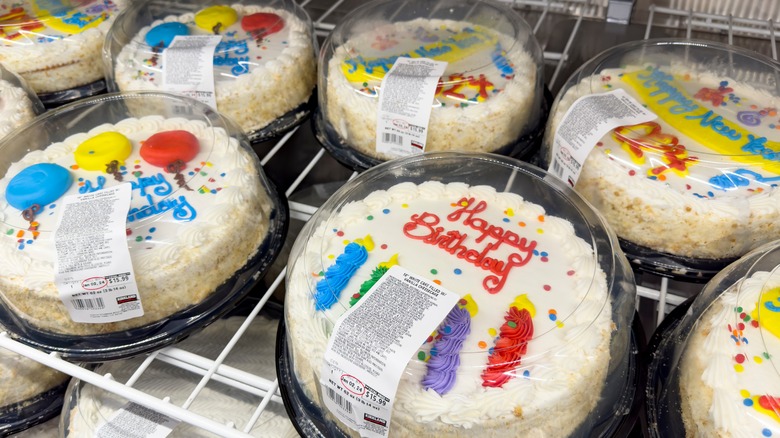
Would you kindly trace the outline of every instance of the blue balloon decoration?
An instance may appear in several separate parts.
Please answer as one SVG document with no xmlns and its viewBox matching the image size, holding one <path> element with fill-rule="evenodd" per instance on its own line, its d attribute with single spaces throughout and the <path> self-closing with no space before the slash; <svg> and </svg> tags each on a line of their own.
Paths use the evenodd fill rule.
<svg viewBox="0 0 780 438">
<path fill-rule="evenodd" d="M 13 207 L 22 211 L 27 209 L 36 204 L 43 207 L 54 202 L 62 196 L 72 184 L 73 179 L 69 171 L 60 165 L 48 163 L 41 163 L 27 167 L 11 179 L 6 188 L 6 200 Z"/>
<path fill-rule="evenodd" d="M 162 48 L 167 48 L 176 36 L 185 36 L 189 34 L 189 31 L 186 25 L 178 22 L 169 22 L 156 26 L 148 31 L 145 37 L 145 41 L 149 46 L 158 47 L 162 44 Z"/>
</svg>

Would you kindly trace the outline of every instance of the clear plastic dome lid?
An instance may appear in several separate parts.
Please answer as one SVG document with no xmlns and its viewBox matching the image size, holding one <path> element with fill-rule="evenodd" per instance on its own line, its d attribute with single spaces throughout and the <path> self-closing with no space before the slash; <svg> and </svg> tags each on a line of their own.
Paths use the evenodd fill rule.
<svg viewBox="0 0 780 438">
<path fill-rule="evenodd" d="M 780 435 L 780 377 L 777 358 L 780 353 L 780 243 L 774 242 L 754 250 L 725 269 L 711 280 L 683 317 L 658 334 L 658 345 L 650 366 L 648 400 L 650 430 L 653 436 L 709 436 L 717 434 L 724 436 L 750 435 L 771 437 Z"/>
<path fill-rule="evenodd" d="M 97 360 L 130 355 L 169 343 L 213 320 L 249 291 L 278 253 L 286 231 L 287 209 L 262 171 L 258 158 L 236 125 L 193 99 L 162 93 L 136 92 L 95 97 L 50 112 L 17 131 L 3 142 L 0 187 L 0 249 L 6 262 L 0 272 L 0 296 L 5 304 L 0 311 L 14 337 L 47 350 L 59 351 L 72 360 Z M 104 272 L 106 244 L 87 236 L 73 245 L 63 243 L 69 234 L 54 235 L 68 219 L 91 223 L 97 231 L 111 221 L 96 214 L 73 216 L 71 195 L 95 194 L 121 189 L 130 195 L 128 213 L 118 216 L 107 233 L 120 233 L 111 266 L 124 266 L 117 272 Z M 117 264 L 126 246 L 131 266 Z M 85 253 L 83 264 L 72 257 Z"/>
<path fill-rule="evenodd" d="M 461 0 L 405 2 L 394 0 L 381 0 L 366 4 L 354 10 L 336 26 L 324 44 L 320 55 L 319 78 L 320 117 L 317 128 L 319 138 L 337 158 L 355 167 L 365 168 L 384 160 L 414 153 L 390 152 L 377 147 L 377 123 L 386 107 L 379 107 L 380 92 L 385 76 L 400 58 L 423 58 L 447 63 L 442 75 L 438 70 L 406 72 L 415 81 L 407 87 L 420 88 L 420 77 L 429 78 L 435 86 L 433 101 L 418 102 L 422 110 L 431 107 L 424 152 L 450 150 L 515 154 L 527 152 L 543 119 L 543 77 L 541 69 L 541 50 L 528 24 L 512 8 L 489 1 L 466 2 Z M 385 98 L 399 103 L 410 97 L 394 94 Z"/>
<path fill-rule="evenodd" d="M 563 119 L 567 112 L 576 110 L 575 101 L 588 96 L 624 93 L 656 117 L 641 123 L 613 124 L 601 138 L 595 134 L 575 188 L 605 215 L 619 237 L 647 252 L 671 255 L 684 271 L 708 260 L 717 260 L 721 263 L 709 271 L 710 276 L 731 261 L 770 239 L 780 237 L 780 228 L 775 220 L 780 209 L 780 193 L 776 188 L 780 175 L 780 114 L 780 89 L 776 80 L 780 69 L 777 63 L 754 52 L 712 42 L 648 40 L 622 44 L 604 52 L 583 65 L 568 81 L 557 97 L 546 134 L 543 156 L 544 166 L 551 166 L 555 143 L 575 131 L 584 134 L 599 121 Z M 615 110 L 613 106 L 600 106 L 603 115 Z"/>
<path fill-rule="evenodd" d="M 105 59 L 109 76 L 109 89 L 113 91 L 154 90 L 181 92 L 185 89 L 203 92 L 213 91 L 217 110 L 233 119 L 255 141 L 275 135 L 300 123 L 309 112 L 308 102 L 316 83 L 316 42 L 313 36 L 311 21 L 305 11 L 293 1 L 242 0 L 234 2 L 149 0 L 134 3 L 118 20 L 107 37 Z M 218 37 L 212 58 L 206 55 L 199 65 L 183 64 L 181 46 L 209 36 Z M 186 87 L 181 82 L 181 69 L 200 69 L 204 75 L 212 75 L 214 80 L 205 85 Z M 190 40 L 174 42 L 177 38 Z"/>
<path fill-rule="evenodd" d="M 45 109 L 39 98 L 36 95 L 28 86 L 24 80 L 0 64 L 0 140 L 13 130 L 25 124 L 33 119 L 37 115 L 43 113 Z"/>
<path fill-rule="evenodd" d="M 627 383 L 628 345 L 635 290 L 632 274 L 602 219 L 575 193 L 537 169 L 513 160 L 485 154 L 439 153 L 397 160 L 375 167 L 349 182 L 323 205 L 298 238 L 291 253 L 285 307 L 288 339 L 295 379 L 305 397 L 315 400 L 323 356 L 335 322 L 398 266 L 457 295 L 460 299 L 433 333 L 422 342 L 403 373 L 395 400 L 390 433 L 413 430 L 423 435 L 456 435 L 468 429 L 471 434 L 540 430 L 554 436 L 588 436 L 602 420 L 614 417 Z M 559 405 L 567 421 L 551 421 L 543 404 Z M 380 330 L 393 316 L 374 313 L 377 323 L 366 328 Z M 400 304 L 399 314 L 417 311 Z"/>
<path fill-rule="evenodd" d="M 104 37 L 114 18 L 128 2 L 124 0 L 67 0 L 39 1 L 35 0 L 13 1 L 4 0 L 0 4 L 0 62 L 23 77 L 34 91 L 40 94 L 46 94 L 81 88 L 80 92 L 70 95 L 63 95 L 58 98 L 83 97 L 105 88 L 104 84 L 90 88 L 89 84 L 103 80 L 103 71 L 100 60 Z"/>
<path fill-rule="evenodd" d="M 62 400 L 69 376 L 25 357 L 0 347 L 0 433 L 7 435 L 23 430 L 40 423 L 59 414 L 62 406 Z M 1 325 L 0 330 L 6 331 Z"/>
</svg>

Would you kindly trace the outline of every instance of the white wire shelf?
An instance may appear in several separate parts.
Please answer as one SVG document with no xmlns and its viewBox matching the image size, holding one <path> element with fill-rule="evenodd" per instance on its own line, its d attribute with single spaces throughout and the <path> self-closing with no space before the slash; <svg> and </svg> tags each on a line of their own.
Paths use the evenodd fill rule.
<svg viewBox="0 0 780 438">
<path fill-rule="evenodd" d="M 228 437 L 250 437 L 249 431 L 269 404 L 281 403 L 276 376 L 258 376 L 225 366 L 222 362 L 284 280 L 286 268 L 282 269 L 262 292 L 258 302 L 234 336 L 214 361 L 175 346 L 163 349 L 149 355 L 127 382 L 117 382 L 109 375 L 101 375 L 64 361 L 56 354 L 46 354 L 13 340 L 5 333 L 0 334 L 0 346 L 121 396 L 126 399 L 218 435 Z M 609 0 L 546 1 L 542 0 L 500 0 L 510 5 L 524 15 L 543 44 L 548 86 L 554 93 L 572 69 L 577 67 L 569 62 L 578 46 L 595 35 L 582 33 L 585 23 L 604 22 Z M 325 194 L 355 175 L 341 167 L 316 144 L 305 125 L 296 129 L 274 142 L 262 145 L 261 162 L 269 173 L 282 166 L 295 168 L 282 185 L 289 202 L 291 221 L 304 223 L 317 210 L 318 204 L 295 195 L 314 187 L 325 173 L 331 189 L 324 189 Z M 687 38 L 704 31 L 712 38 L 739 45 L 745 36 L 752 38 L 748 44 L 757 42 L 777 61 L 776 35 L 780 28 L 771 18 L 755 18 L 755 9 L 750 10 L 751 18 L 739 18 L 730 13 L 719 15 L 707 7 L 705 12 L 697 12 L 692 9 L 650 5 L 647 9 L 633 15 L 642 19 L 643 24 L 630 24 L 639 29 L 644 38 L 650 38 L 659 30 L 679 27 Z M 249 419 L 240 419 L 224 424 L 187 409 L 211 380 L 226 384 L 262 398 Z M 200 381 L 185 403 L 179 406 L 137 390 L 133 386 L 155 362 L 163 362 L 202 376 Z M 640 307 L 651 307 L 652 321 L 646 322 L 649 330 L 661 322 L 667 312 L 697 291 L 698 286 L 679 283 L 666 278 L 642 275 L 638 291 Z M 312 16 L 316 34 L 325 37 L 342 14 L 361 3 L 356 0 L 305 0 L 300 3 Z M 675 0 L 673 4 L 690 3 L 683 0 Z M 240 431 L 233 424 L 244 424 Z M 693 2 L 704 5 L 705 0 Z"/>
</svg>

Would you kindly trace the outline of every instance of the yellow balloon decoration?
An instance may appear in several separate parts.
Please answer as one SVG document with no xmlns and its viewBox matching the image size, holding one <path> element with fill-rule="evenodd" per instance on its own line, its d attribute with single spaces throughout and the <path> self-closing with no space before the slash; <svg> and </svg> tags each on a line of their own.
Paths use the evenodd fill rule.
<svg viewBox="0 0 780 438">
<path fill-rule="evenodd" d="M 123 135 L 117 132 L 104 132 L 88 139 L 79 145 L 74 153 L 76 163 L 82 169 L 94 171 L 105 171 L 106 165 L 115 160 L 122 166 L 125 159 L 132 153 L 132 145 L 129 139 Z"/>
</svg>

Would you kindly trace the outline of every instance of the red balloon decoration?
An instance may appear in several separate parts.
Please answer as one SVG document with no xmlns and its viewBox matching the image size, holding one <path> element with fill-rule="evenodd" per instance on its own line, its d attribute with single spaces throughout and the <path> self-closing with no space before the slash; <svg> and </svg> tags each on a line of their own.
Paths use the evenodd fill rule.
<svg viewBox="0 0 780 438">
<path fill-rule="evenodd" d="M 140 155 L 146 162 L 152 165 L 165 168 L 176 161 L 180 161 L 184 163 L 191 161 L 199 153 L 199 143 L 197 138 L 189 132 L 180 130 L 156 133 L 144 141 L 140 149 Z"/>
</svg>

